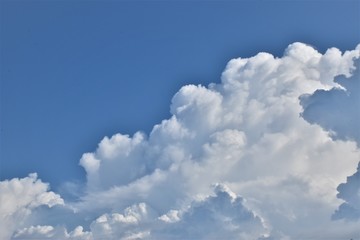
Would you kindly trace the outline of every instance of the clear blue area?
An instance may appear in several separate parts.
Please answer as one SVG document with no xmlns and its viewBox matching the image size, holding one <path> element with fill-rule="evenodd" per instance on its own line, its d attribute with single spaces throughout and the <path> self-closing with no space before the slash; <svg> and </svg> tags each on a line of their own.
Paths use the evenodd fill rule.
<svg viewBox="0 0 360 240">
<path fill-rule="evenodd" d="M 211 82 L 219 82 L 220 75 L 228 60 L 234 57 L 249 57 L 260 51 L 267 51 L 279 56 L 290 42 L 299 41 L 313 45 L 321 51 L 334 46 L 342 50 L 353 49 L 360 41 L 360 1 L 259 1 L 245 1 L 83 1 L 0 1 L 1 30 L 0 35 L 1 44 L 0 155 L 0 180 L 16 177 L 23 177 L 35 171 L 56 190 L 63 181 L 84 181 L 85 173 L 77 163 L 84 152 L 95 150 L 98 143 L 103 137 L 119 132 L 129 134 L 141 130 L 148 134 L 154 124 L 169 116 L 169 106 L 172 96 L 182 85 L 190 83 L 206 85 Z"/>
</svg>

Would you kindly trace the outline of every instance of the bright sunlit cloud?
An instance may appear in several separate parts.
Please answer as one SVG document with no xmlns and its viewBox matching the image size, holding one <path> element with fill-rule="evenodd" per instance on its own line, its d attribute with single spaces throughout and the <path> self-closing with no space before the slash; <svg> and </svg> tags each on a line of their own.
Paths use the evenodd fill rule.
<svg viewBox="0 0 360 240">
<path fill-rule="evenodd" d="M 310 46 L 297 42 L 288 46 L 282 57 L 278 58 L 268 53 L 261 52 L 250 58 L 238 58 L 230 60 L 222 74 L 221 82 L 208 85 L 184 85 L 174 96 L 170 107 L 171 117 L 154 126 L 150 134 L 138 132 L 131 136 L 119 133 L 109 137 L 104 137 L 93 152 L 83 154 L 79 164 L 86 170 L 87 180 L 83 195 L 76 201 L 64 201 L 61 196 L 48 190 L 48 185 L 40 181 L 34 173 L 23 179 L 14 179 L 0 183 L 0 217 L 3 223 L 1 227 L 2 238 L 24 239 L 28 238 L 59 239 L 231 239 L 300 239 L 354 238 L 359 235 L 360 221 L 359 172 L 355 173 L 360 159 L 358 127 L 359 113 L 359 74 L 360 44 L 355 50 L 343 52 L 333 47 L 322 54 Z M 57 215 L 56 222 L 46 224 L 46 216 L 52 213 Z"/>
</svg>

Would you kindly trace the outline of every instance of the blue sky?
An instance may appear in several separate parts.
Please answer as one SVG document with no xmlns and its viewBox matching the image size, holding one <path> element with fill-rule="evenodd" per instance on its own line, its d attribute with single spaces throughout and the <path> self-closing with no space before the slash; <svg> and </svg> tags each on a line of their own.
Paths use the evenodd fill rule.
<svg viewBox="0 0 360 240">
<path fill-rule="evenodd" d="M 329 219 L 324 225 L 334 236 L 353 236 L 360 223 L 360 211 L 356 197 L 341 193 L 344 208 L 351 209 L 356 222 L 346 226 L 329 221 L 333 212 L 338 211 L 334 218 L 347 218 L 336 198 L 337 186 L 356 192 L 359 156 L 359 135 L 357 121 L 351 121 L 352 126 L 344 126 L 342 119 L 358 118 L 357 109 L 360 103 L 356 88 L 359 77 L 353 70 L 358 65 L 360 36 L 360 1 L 341 0 L 335 1 L 267 1 L 263 0 L 241 1 L 4 1 L 0 3 L 0 193 L 9 189 L 6 184 L 23 185 L 44 197 L 43 203 L 37 198 L 31 203 L 31 219 L 16 226 L 17 209 L 4 228 L 12 238 L 24 238 L 31 226 L 42 225 L 63 226 L 73 235 L 77 225 L 84 227 L 84 239 L 105 235 L 101 224 L 108 221 L 116 235 L 107 237 L 116 239 L 131 228 L 126 225 L 119 227 L 113 214 L 119 214 L 125 222 L 137 217 L 139 234 L 146 237 L 145 226 L 154 219 L 173 224 L 169 230 L 154 223 L 154 238 L 166 238 L 187 229 L 210 209 L 214 222 L 205 223 L 193 232 L 186 232 L 181 237 L 212 237 L 211 229 L 225 229 L 220 215 L 233 219 L 235 223 L 245 221 L 252 226 L 251 230 L 236 227 L 241 233 L 278 239 L 285 236 L 320 239 L 316 229 L 310 228 L 318 222 Z M 304 214 L 310 209 L 318 209 L 309 220 Z M 235 232 L 219 232 L 231 240 Z M 247 214 L 238 218 L 232 211 L 238 211 Z M 242 197 L 250 199 L 250 204 L 244 204 Z M 263 225 L 263 219 L 269 222 L 270 228 Z M 43 188 L 48 182 L 52 192 Z M 181 203 L 189 203 L 188 212 Z M 12 208 L 0 209 L 0 215 Z M 9 198 L 17 199 L 16 190 Z M 338 89 L 339 84 L 346 87 L 346 91 Z M 288 188 L 285 195 L 276 193 Z M 355 84 L 344 84 L 345 78 Z M 28 228 L 16 234 L 15 229 Z"/>
<path fill-rule="evenodd" d="M 321 51 L 334 46 L 346 50 L 354 48 L 359 41 L 360 18 L 358 1 L 200 1 L 174 2 L 156 1 L 90 1 L 1 1 L 1 20 L 1 179 L 24 176 L 31 172 L 37 172 L 55 187 L 65 180 L 84 180 L 84 171 L 77 165 L 82 153 L 93 150 L 102 138 L 118 132 L 132 134 L 139 129 L 149 134 L 154 124 L 169 116 L 169 105 L 172 96 L 182 85 L 190 83 L 206 85 L 211 82 L 218 82 L 222 71 L 229 59 L 240 56 L 249 57 L 262 50 L 280 56 L 286 46 L 295 41 L 311 44 Z"/>
</svg>

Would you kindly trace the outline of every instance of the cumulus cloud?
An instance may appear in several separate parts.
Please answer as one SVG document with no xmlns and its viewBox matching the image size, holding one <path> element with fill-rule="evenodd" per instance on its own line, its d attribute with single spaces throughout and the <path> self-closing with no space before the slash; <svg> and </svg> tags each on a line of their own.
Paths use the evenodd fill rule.
<svg viewBox="0 0 360 240">
<path fill-rule="evenodd" d="M 152 211 L 145 203 L 138 203 L 140 204 L 135 204 L 125 209 L 123 214 L 117 213 L 107 214 L 103 214 L 92 223 L 90 227 L 95 239 L 140 239 L 149 236 L 151 227 L 151 223 L 153 222 L 156 215 Z"/>
<path fill-rule="evenodd" d="M 63 199 L 58 195 L 48 190 L 49 186 L 38 179 L 36 174 L 30 174 L 29 176 L 21 179 L 17 178 L 0 182 L 0 217 L 1 221 L 0 228 L 0 239 L 9 239 L 11 236 L 14 230 L 22 226 L 26 221 L 27 217 L 29 217 L 34 209 L 44 205 L 48 207 L 52 207 L 56 205 L 60 205 L 64 204 Z"/>
<path fill-rule="evenodd" d="M 302 116 L 304 119 L 313 124 L 318 124 L 329 132 L 329 134 L 333 139 L 352 140 L 356 141 L 358 146 L 360 146 L 360 98 L 360 60 L 359 55 L 354 55 L 353 58 L 356 58 L 351 73 L 352 75 L 347 74 L 336 77 L 334 82 L 340 85 L 329 90 L 317 90 L 313 93 L 304 95 L 300 97 L 301 103 L 304 109 Z M 360 219 L 360 210 L 358 206 L 360 206 L 360 171 L 358 166 L 357 172 L 353 175 L 347 178 L 347 182 L 339 185 L 338 190 L 339 192 L 338 197 L 345 201 L 333 215 L 333 219 L 342 219 L 355 220 Z M 328 62 L 333 62 L 334 56 L 338 58 L 342 54 L 336 49 L 330 49 L 332 58 L 322 63 L 329 66 Z M 327 67 L 328 71 L 332 71 L 331 67 Z M 356 49 L 360 50 L 360 44 Z"/>
<path fill-rule="evenodd" d="M 145 203 L 135 204 L 127 208 L 121 213 L 116 212 L 103 214 L 94 220 L 90 225 L 90 231 L 84 231 L 83 227 L 79 226 L 72 231 L 68 233 L 64 227 L 56 227 L 45 225 L 32 226 L 18 230 L 14 235 L 12 239 L 69 239 L 80 240 L 103 239 L 140 239 L 144 238 L 153 239 L 218 239 L 222 238 L 233 239 L 258 239 L 267 236 L 269 231 L 265 226 L 263 219 L 245 206 L 246 201 L 242 198 L 231 191 L 226 185 L 220 184 L 214 185 L 214 194 L 209 195 L 193 201 L 181 209 L 168 211 L 166 214 L 159 216 L 150 206 Z"/>
<path fill-rule="evenodd" d="M 136 201 L 145 202 L 152 206 L 161 214 L 170 209 L 176 209 L 199 194 L 210 194 L 209 186 L 215 182 L 227 182 L 246 199 L 265 199 L 257 204 L 255 200 L 253 206 L 266 213 L 268 207 L 276 212 L 268 217 L 277 219 L 279 223 L 270 223 L 277 227 L 284 226 L 281 230 L 286 232 L 286 225 L 302 230 L 314 217 L 295 210 L 302 206 L 304 210 L 311 207 L 317 210 L 322 220 L 330 218 L 331 212 L 339 202 L 336 198 L 336 186 L 351 174 L 359 159 L 359 154 L 353 141 L 332 140 L 322 128 L 316 125 L 311 125 L 298 116 L 303 110 L 299 102 L 299 97 L 317 90 L 327 90 L 340 86 L 333 79 L 339 75 L 351 76 L 353 69 L 353 59 L 359 57 L 359 49 L 343 53 L 336 49 L 330 49 L 323 55 L 305 44 L 295 43 L 288 47 L 282 58 L 276 58 L 266 52 L 247 59 L 240 58 L 231 60 L 222 75 L 221 84 L 212 84 L 208 87 L 189 85 L 182 87 L 172 100 L 171 109 L 172 117 L 155 126 L 149 136 L 137 133 L 132 137 L 117 134 L 102 141 L 95 153 L 87 153 L 83 158 L 90 157 L 98 161 L 98 171 L 88 171 L 88 179 L 97 179 L 88 183 L 88 189 L 99 186 L 101 191 L 90 192 L 77 207 L 86 208 L 93 203 L 104 208 L 122 209 Z M 271 179 L 275 182 L 270 193 L 267 185 L 258 185 L 258 179 Z M 294 191 L 290 194 L 277 196 L 290 182 Z M 265 198 L 275 192 L 273 205 L 267 206 Z M 288 207 L 284 207 L 283 201 L 289 202 Z M 258 191 L 250 191 L 251 188 L 261 189 Z M 313 206 L 327 206 L 319 209 Z M 305 189 L 310 194 L 304 195 Z"/>
<path fill-rule="evenodd" d="M 279 222 L 270 222 L 288 235 L 293 233 L 286 230 L 286 224 L 280 227 L 285 221 L 293 221 L 292 226 L 302 233 L 307 230 L 299 224 L 306 224 L 314 217 L 296 210 L 300 205 L 306 209 L 318 205 L 323 207 L 318 209 L 318 220 L 330 219 L 331 212 L 340 201 L 336 198 L 336 187 L 351 174 L 359 159 L 359 153 L 354 142 L 348 141 L 332 140 L 327 132 L 317 125 L 311 125 L 298 116 L 303 110 L 298 97 L 320 90 L 326 91 L 341 86 L 333 79 L 340 74 L 349 77 L 353 74 L 353 59 L 359 57 L 359 49 L 342 53 L 337 49 L 331 48 L 323 55 L 311 47 L 300 43 L 294 43 L 287 48 L 282 58 L 276 58 L 267 53 L 261 53 L 251 58 L 240 58 L 231 60 L 222 75 L 221 84 L 210 84 L 209 87 L 189 85 L 182 87 L 173 97 L 171 107 L 172 117 L 155 126 L 148 137 L 138 132 L 132 137 L 117 134 L 110 138 L 106 138 L 100 143 L 97 152 L 85 154 L 83 159 L 90 157 L 96 160 L 99 168 L 95 171 L 88 171 L 88 189 L 99 186 L 100 191 L 90 192 L 77 207 L 88 209 L 95 202 L 98 207 L 102 206 L 106 210 L 125 208 L 135 201 L 145 202 L 153 206 L 160 215 L 170 209 L 176 209 L 199 194 L 210 194 L 209 186 L 215 182 L 226 182 L 233 186 L 236 191 L 246 198 L 253 199 L 261 198 L 262 194 L 272 195 L 267 185 L 258 185 L 259 179 L 271 179 L 278 184 L 273 185 L 271 192 L 276 193 L 272 206 L 254 200 L 254 208 L 267 212 L 266 205 L 277 213 L 268 217 Z M 290 181 L 294 190 L 289 196 L 280 194 Z M 249 186 L 258 187 L 260 191 L 251 191 Z M 309 191 L 306 196 L 302 191 Z M 301 205 L 304 200 L 307 204 Z"/>
<path fill-rule="evenodd" d="M 341 204 L 338 210 L 334 213 L 333 218 L 335 219 L 360 220 L 360 162 L 356 171 L 353 175 L 348 177 L 346 183 L 340 184 L 337 188 L 339 192 L 337 196 L 345 201 L 345 202 Z"/>
<path fill-rule="evenodd" d="M 315 123 L 320 125 L 327 130 L 334 139 L 348 139 L 355 140 L 360 146 L 360 130 L 359 126 L 360 112 L 360 64 L 360 59 L 355 60 L 355 69 L 352 76 L 348 78 L 344 76 L 338 76 L 335 81 L 343 88 L 333 88 L 330 90 L 317 90 L 312 94 L 301 96 L 301 103 L 304 109 L 302 116 L 311 123 Z"/>
<path fill-rule="evenodd" d="M 262 219 L 244 205 L 245 200 L 231 191 L 226 185 L 217 184 L 214 190 L 216 195 L 209 196 L 204 199 L 192 202 L 189 207 L 182 211 L 177 211 L 173 210 L 166 214 L 158 218 L 167 223 L 163 228 L 154 233 L 156 239 L 245 239 L 257 239 L 267 236 L 268 232 Z"/>
<path fill-rule="evenodd" d="M 67 231 L 64 227 L 42 226 L 38 225 L 36 226 L 32 226 L 17 231 L 12 238 L 13 239 L 60 239 L 83 240 L 89 240 L 93 239 L 92 234 L 92 233 L 83 231 L 83 227 L 81 226 L 76 227 L 74 230 L 69 233 Z"/>
<path fill-rule="evenodd" d="M 221 77 L 221 83 L 204 86 L 187 85 L 181 88 L 173 97 L 170 109 L 172 116 L 155 126 L 149 135 L 139 132 L 131 136 L 119 134 L 103 138 L 96 151 L 84 154 L 80 161 L 87 174 L 86 194 L 78 201 L 67 203 L 78 215 L 93 219 L 87 227 L 88 232 L 81 230 L 81 234 L 98 239 L 103 237 L 131 239 L 188 238 L 194 237 L 206 239 L 224 237 L 246 239 L 318 239 L 323 236 L 354 237 L 358 232 L 360 221 L 347 224 L 343 221 L 331 221 L 331 215 L 341 202 L 337 197 L 336 187 L 353 173 L 360 158 L 360 154 L 355 142 L 348 138 L 329 136 L 328 129 L 306 121 L 306 110 L 312 94 L 317 91 L 330 91 L 334 88 L 350 88 L 335 80 L 340 74 L 350 79 L 354 74 L 354 60 L 359 58 L 360 48 L 342 53 L 337 49 L 333 48 L 322 54 L 306 44 L 295 43 L 288 46 L 283 57 L 277 58 L 267 53 L 260 53 L 253 57 L 232 59 L 227 65 Z M 29 226 L 22 232 L 38 234 L 37 225 Z M 56 226 L 52 229 L 43 224 L 38 228 L 55 235 Z M 211 186 L 215 183 L 223 183 L 230 187 L 234 193 L 222 184 L 216 186 L 214 194 Z M 65 239 L 71 232 L 61 230 Z"/>
</svg>

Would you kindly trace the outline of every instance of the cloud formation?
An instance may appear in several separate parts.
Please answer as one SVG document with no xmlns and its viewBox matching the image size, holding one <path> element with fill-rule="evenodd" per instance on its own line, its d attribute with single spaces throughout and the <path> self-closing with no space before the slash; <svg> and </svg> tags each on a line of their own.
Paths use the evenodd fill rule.
<svg viewBox="0 0 360 240">
<path fill-rule="evenodd" d="M 140 239 L 195 238 L 206 239 L 223 237 L 243 239 L 316 239 L 336 236 L 353 238 L 359 233 L 360 221 L 355 221 L 349 224 L 341 220 L 331 222 L 331 215 L 341 202 L 337 197 L 336 187 L 353 173 L 360 159 L 360 153 L 352 137 L 334 137 L 328 133 L 329 128 L 306 122 L 311 104 L 317 104 L 310 94 L 341 87 L 334 79 L 341 74 L 350 79 L 354 71 L 354 59 L 359 59 L 360 48 L 342 53 L 337 49 L 333 48 L 322 54 L 306 44 L 295 43 L 288 46 L 283 57 L 277 58 L 267 53 L 260 53 L 253 57 L 233 59 L 227 65 L 221 77 L 221 83 L 204 86 L 186 85 L 174 95 L 170 108 L 172 116 L 155 126 L 149 135 L 139 132 L 131 136 L 119 134 L 104 138 L 94 152 L 84 154 L 80 161 L 87 174 L 86 192 L 79 201 L 65 204 L 74 211 L 70 214 L 74 219 L 86 218 L 90 224 L 67 231 L 66 220 L 55 226 L 28 224 L 15 233 L 14 238 L 40 235 L 69 239 Z M 339 186 L 339 197 L 344 196 Z M 212 189 L 213 183 L 221 183 Z"/>
<path fill-rule="evenodd" d="M 360 112 L 360 64 L 360 59 L 356 59 L 354 67 L 355 67 L 351 77 L 346 78 L 346 76 L 339 76 L 334 80 L 343 88 L 333 88 L 330 90 L 317 90 L 312 94 L 301 96 L 301 104 L 304 109 L 302 116 L 311 123 L 315 123 L 320 125 L 328 131 L 334 139 L 355 140 L 360 146 L 360 130 L 359 126 Z"/>
<path fill-rule="evenodd" d="M 158 219 L 168 223 L 166 227 L 154 233 L 156 239 L 243 239 L 256 239 L 267 236 L 268 232 L 262 219 L 244 205 L 245 200 L 231 191 L 226 185 L 216 184 L 214 188 L 215 195 L 206 197 L 205 199 L 192 202 L 189 207 L 182 211 L 177 211 L 173 210 Z"/>
<path fill-rule="evenodd" d="M 49 186 L 37 178 L 37 174 L 32 173 L 27 177 L 21 179 L 17 178 L 0 182 L 0 218 L 1 222 L 0 227 L 0 239 L 9 239 L 15 230 L 25 224 L 27 219 L 34 209 L 44 205 L 51 208 L 56 205 L 63 205 L 64 203 L 63 199 L 58 195 L 48 190 Z"/>
<path fill-rule="evenodd" d="M 359 220 L 360 220 L 360 161 L 357 170 L 353 175 L 348 177 L 346 182 L 339 185 L 337 189 L 339 192 L 337 196 L 345 201 L 345 202 L 341 204 L 338 210 L 334 213 L 333 218 L 336 219 Z"/>
<path fill-rule="evenodd" d="M 30 227 L 19 230 L 13 235 L 12 239 L 61 239 L 84 240 L 89 240 L 93 239 L 92 234 L 92 233 L 83 231 L 83 227 L 81 226 L 76 227 L 72 232 L 68 233 L 65 227 L 55 227 L 46 225 L 44 226 L 36 225 L 38 226 L 30 226 Z"/>
<path fill-rule="evenodd" d="M 300 97 L 302 105 L 304 109 L 302 116 L 304 119 L 313 124 L 318 124 L 327 130 L 333 139 L 352 140 L 356 141 L 359 148 L 360 144 L 360 69 L 360 60 L 358 57 L 354 62 L 354 66 L 351 76 L 339 76 L 335 78 L 335 82 L 339 84 L 339 87 L 335 87 L 329 90 L 317 90 L 312 94 L 304 95 Z M 345 201 L 340 206 L 333 216 L 334 219 L 360 220 L 360 166 L 355 174 L 347 178 L 347 182 L 340 184 L 337 188 L 339 192 L 337 196 Z M 333 50 L 335 56 L 340 54 L 337 50 Z"/>
</svg>

